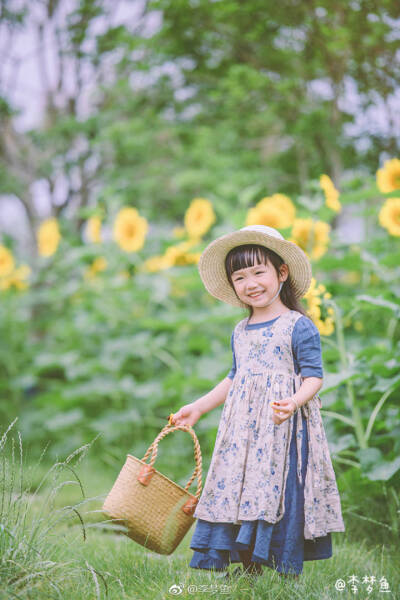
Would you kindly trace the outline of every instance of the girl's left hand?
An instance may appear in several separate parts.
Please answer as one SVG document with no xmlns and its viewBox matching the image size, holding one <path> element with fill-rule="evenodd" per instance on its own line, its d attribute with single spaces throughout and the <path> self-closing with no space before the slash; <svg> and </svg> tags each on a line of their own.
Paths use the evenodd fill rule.
<svg viewBox="0 0 400 600">
<path fill-rule="evenodd" d="M 289 418 L 290 418 L 296 409 L 296 405 L 294 401 L 290 398 L 285 398 L 277 401 L 273 401 L 271 405 L 272 411 L 272 419 L 275 424 L 279 425 Z M 275 412 L 277 410 L 280 412 Z"/>
</svg>

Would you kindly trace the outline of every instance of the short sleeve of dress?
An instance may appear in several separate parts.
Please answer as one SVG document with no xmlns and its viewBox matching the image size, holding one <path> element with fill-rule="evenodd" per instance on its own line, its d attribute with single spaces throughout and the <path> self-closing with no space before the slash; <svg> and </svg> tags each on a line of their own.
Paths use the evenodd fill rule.
<svg viewBox="0 0 400 600">
<path fill-rule="evenodd" d="M 233 358 L 233 361 L 231 370 L 228 374 L 227 377 L 231 378 L 232 379 L 234 378 L 236 371 L 236 361 L 234 349 L 234 343 L 233 338 L 234 340 L 234 332 L 232 332 L 231 339 L 231 346 Z"/>
<path fill-rule="evenodd" d="M 292 335 L 292 349 L 296 374 L 300 373 L 304 377 L 308 377 L 312 376 L 316 377 L 323 378 L 323 370 L 321 346 L 320 334 L 316 326 L 311 319 L 304 315 L 296 321 Z"/>
</svg>

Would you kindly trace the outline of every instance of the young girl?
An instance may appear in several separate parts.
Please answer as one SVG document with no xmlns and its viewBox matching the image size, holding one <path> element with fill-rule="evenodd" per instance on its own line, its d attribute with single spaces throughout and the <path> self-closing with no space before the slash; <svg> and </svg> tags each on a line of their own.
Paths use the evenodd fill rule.
<svg viewBox="0 0 400 600">
<path fill-rule="evenodd" d="M 282 575 L 299 575 L 303 569 L 303 561 L 325 559 L 332 556 L 331 531 L 345 531 L 336 481 L 320 412 L 321 400 L 317 394 L 322 385 L 323 375 L 319 332 L 298 301 L 308 290 L 312 276 L 310 263 L 305 253 L 295 244 L 284 239 L 278 230 L 255 224 L 218 238 L 205 249 L 199 261 L 200 276 L 210 294 L 229 304 L 249 308 L 249 316 L 235 326 L 231 339 L 233 365 L 229 374 L 208 394 L 179 410 L 171 419 L 174 424 L 194 425 L 203 414 L 224 402 L 212 457 L 204 488 L 194 514 L 198 520 L 190 546 L 194 551 L 190 566 L 197 569 L 226 571 L 229 563 L 242 562 L 246 572 L 256 576 L 262 573 L 262 564 L 275 569 Z"/>
</svg>

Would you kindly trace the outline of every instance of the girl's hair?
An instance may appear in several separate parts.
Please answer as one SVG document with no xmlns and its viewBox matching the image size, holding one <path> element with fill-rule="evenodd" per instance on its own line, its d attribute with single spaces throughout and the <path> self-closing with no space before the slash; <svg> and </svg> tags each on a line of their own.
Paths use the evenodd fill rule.
<svg viewBox="0 0 400 600">
<path fill-rule="evenodd" d="M 225 259 L 225 268 L 228 280 L 237 297 L 237 295 L 232 280 L 232 273 L 237 270 L 251 267 L 258 263 L 268 264 L 268 260 L 273 265 L 278 277 L 279 275 L 279 268 L 285 261 L 274 251 L 261 245 L 255 244 L 238 245 L 231 249 L 228 253 Z M 280 294 L 280 298 L 285 305 L 290 309 L 295 310 L 306 316 L 308 316 L 305 310 L 295 295 L 293 289 L 289 272 L 287 280 L 283 284 Z M 249 319 L 253 314 L 253 309 L 250 305 L 246 305 L 249 311 Z"/>
</svg>

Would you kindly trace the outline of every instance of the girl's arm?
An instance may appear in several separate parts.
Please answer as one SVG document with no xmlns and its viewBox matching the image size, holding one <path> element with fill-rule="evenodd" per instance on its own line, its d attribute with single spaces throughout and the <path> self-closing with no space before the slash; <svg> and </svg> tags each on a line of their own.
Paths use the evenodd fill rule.
<svg viewBox="0 0 400 600">
<path fill-rule="evenodd" d="M 218 406 L 224 402 L 226 398 L 232 383 L 232 379 L 226 376 L 223 380 L 208 393 L 194 402 L 193 405 L 199 410 L 202 415 L 205 413 L 210 411 Z"/>
<path fill-rule="evenodd" d="M 184 406 L 175 414 L 171 414 L 170 418 L 173 425 L 188 425 L 193 426 L 203 414 L 222 404 L 225 400 L 233 380 L 226 376 L 219 384 L 208 393 L 194 402 Z"/>
<path fill-rule="evenodd" d="M 310 376 L 303 379 L 303 381 L 298 391 L 291 396 L 287 398 L 272 402 L 272 407 L 274 410 L 272 417 L 273 422 L 278 425 L 282 423 L 292 415 L 296 411 L 296 406 L 293 398 L 296 400 L 299 408 L 314 397 L 322 386 L 323 380 L 322 378 Z"/>
<path fill-rule="evenodd" d="M 318 377 L 305 377 L 299 389 L 293 396 L 296 401 L 300 407 L 314 397 L 321 388 L 323 383 L 323 379 Z"/>
</svg>

